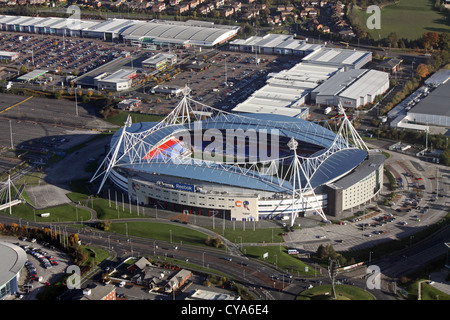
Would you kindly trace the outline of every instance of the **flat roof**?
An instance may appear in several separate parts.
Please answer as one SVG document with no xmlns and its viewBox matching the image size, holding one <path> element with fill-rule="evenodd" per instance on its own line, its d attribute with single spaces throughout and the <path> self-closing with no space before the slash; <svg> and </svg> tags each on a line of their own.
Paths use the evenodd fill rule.
<svg viewBox="0 0 450 320">
<path fill-rule="evenodd" d="M 450 77 L 450 70 L 448 69 L 440 69 L 428 78 L 425 82 L 426 85 L 439 85 L 447 82 Z"/>
<path fill-rule="evenodd" d="M 146 21 L 148 22 L 141 21 L 137 22 L 124 30 L 121 33 L 125 39 L 135 39 L 148 38 L 156 42 L 160 41 L 178 43 L 189 43 L 201 45 L 214 45 L 231 37 L 237 34 L 239 27 L 233 26 L 216 25 L 212 23 L 201 22 L 192 20 L 184 22 L 159 20 Z"/>
<path fill-rule="evenodd" d="M 148 64 L 152 63 L 153 64 L 163 61 L 167 59 L 171 59 L 178 56 L 175 54 L 163 53 L 159 53 L 155 55 L 150 57 L 142 62 L 142 64 L 148 63 Z"/>
<path fill-rule="evenodd" d="M 354 82 L 349 85 L 345 90 L 341 92 L 339 96 L 348 98 L 353 99 L 357 99 L 363 96 L 370 94 L 375 94 L 381 88 L 387 84 L 389 84 L 389 77 L 388 73 L 380 71 L 374 70 L 370 70 L 364 73 Z"/>
<path fill-rule="evenodd" d="M 353 69 L 346 72 L 339 72 L 334 75 L 312 91 L 314 93 L 320 96 L 321 95 L 329 96 L 333 95 L 337 95 L 346 88 L 363 74 L 368 71 L 363 69 Z"/>
<path fill-rule="evenodd" d="M 24 265 L 27 260 L 27 256 L 24 250 L 18 246 L 7 242 L 0 241 L 0 287 L 14 278 Z"/>
<path fill-rule="evenodd" d="M 100 79 L 99 81 L 108 82 L 114 82 L 127 81 L 131 78 L 129 78 L 132 74 L 136 73 L 136 70 L 126 69 L 120 69 L 105 77 Z"/>
<path fill-rule="evenodd" d="M 11 57 L 19 54 L 19 52 L 15 52 L 9 51 L 0 50 L 0 56 L 7 56 Z"/>
<path fill-rule="evenodd" d="M 237 107 L 232 110 L 235 112 L 256 113 L 260 113 L 273 114 L 282 115 L 292 117 L 297 117 L 304 113 L 307 108 L 290 108 L 281 106 L 265 105 L 257 104 L 249 102 L 242 105 L 238 105 Z"/>
<path fill-rule="evenodd" d="M 342 65 L 354 65 L 362 59 L 372 54 L 368 51 L 355 50 L 345 49 L 329 48 L 321 47 L 302 59 L 303 61 L 311 63 L 323 64 Z"/>
<path fill-rule="evenodd" d="M 449 105 L 450 97 L 450 82 L 447 81 L 446 83 L 442 84 L 431 92 L 431 93 L 413 107 L 408 113 L 408 114 L 412 113 L 433 115 L 450 117 L 450 103 Z"/>
<path fill-rule="evenodd" d="M 48 72 L 48 70 L 39 69 L 35 69 L 37 70 L 34 70 L 17 78 L 18 80 L 27 81 L 32 80 Z"/>
<path fill-rule="evenodd" d="M 231 45 L 254 46 L 264 48 L 269 48 L 286 49 L 296 51 L 312 51 L 323 46 L 318 44 L 309 44 L 304 40 L 295 39 L 293 35 L 272 34 L 268 34 L 262 37 L 258 36 L 252 36 L 246 39 L 238 39 L 230 42 Z"/>
</svg>

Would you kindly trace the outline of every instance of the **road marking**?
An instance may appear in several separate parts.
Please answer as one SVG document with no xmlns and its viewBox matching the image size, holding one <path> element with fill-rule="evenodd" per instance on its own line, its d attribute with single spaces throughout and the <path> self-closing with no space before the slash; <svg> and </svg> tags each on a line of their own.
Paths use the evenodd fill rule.
<svg viewBox="0 0 450 320">
<path fill-rule="evenodd" d="M 31 96 L 27 98 L 26 99 L 11 106 L 1 111 L 0 110 L 0 114 L 9 110 L 29 100 L 34 97 L 32 96 Z"/>
</svg>

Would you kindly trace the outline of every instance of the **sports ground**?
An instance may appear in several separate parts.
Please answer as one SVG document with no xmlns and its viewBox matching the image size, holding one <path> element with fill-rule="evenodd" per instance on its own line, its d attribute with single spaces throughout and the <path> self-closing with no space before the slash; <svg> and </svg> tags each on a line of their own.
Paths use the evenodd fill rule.
<svg viewBox="0 0 450 320">
<path fill-rule="evenodd" d="M 378 40 L 386 37 L 392 32 L 396 32 L 400 38 L 416 39 L 421 37 L 424 32 L 450 32 L 450 26 L 446 21 L 446 14 L 433 9 L 434 1 L 428 0 L 399 0 L 396 4 L 388 5 L 381 8 L 381 29 L 367 29 L 366 24 L 367 18 L 373 14 L 368 14 L 365 10 L 355 7 L 353 10 L 358 13 L 362 25 L 375 40 Z"/>
</svg>

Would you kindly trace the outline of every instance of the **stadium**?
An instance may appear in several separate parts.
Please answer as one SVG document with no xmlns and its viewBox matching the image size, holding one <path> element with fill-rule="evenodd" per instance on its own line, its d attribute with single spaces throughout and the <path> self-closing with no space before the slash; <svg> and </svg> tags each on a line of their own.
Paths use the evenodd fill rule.
<svg viewBox="0 0 450 320">
<path fill-rule="evenodd" d="M 217 217 L 229 220 L 246 221 L 269 219 L 290 219 L 291 226 L 299 215 L 314 215 L 328 221 L 326 214 L 338 215 L 345 209 L 345 190 L 363 181 L 369 183 L 367 195 L 359 198 L 358 205 L 372 199 L 378 194 L 382 178 L 382 162 L 368 150 L 342 109 L 339 130 L 335 133 L 324 126 L 298 118 L 269 114 L 235 114 L 217 110 L 191 99 L 189 87 L 184 87 L 182 100 L 167 117 L 158 123 L 132 123 L 129 118 L 124 127 L 115 133 L 111 141 L 109 152 L 90 182 L 102 177 L 98 193 L 108 178 L 128 195 L 131 200 L 139 204 L 183 213 Z M 339 182 L 355 175 L 361 175 L 350 185 L 340 186 Z M 334 198 L 334 205 L 328 205 L 327 198 Z M 328 206 L 334 208 L 334 212 L 327 211 Z M 335 203 L 342 203 L 338 208 Z"/>
</svg>

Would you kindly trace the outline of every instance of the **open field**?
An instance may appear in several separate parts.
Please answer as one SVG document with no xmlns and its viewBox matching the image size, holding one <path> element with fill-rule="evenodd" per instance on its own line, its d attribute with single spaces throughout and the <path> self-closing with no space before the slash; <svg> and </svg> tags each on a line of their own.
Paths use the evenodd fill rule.
<svg viewBox="0 0 450 320">
<path fill-rule="evenodd" d="M 344 285 L 336 285 L 335 288 L 336 288 L 337 300 L 375 300 L 375 298 L 368 292 L 354 286 Z M 298 296 L 297 300 L 333 300 L 331 297 L 331 285 L 325 285 L 312 288 L 303 292 Z"/>
<path fill-rule="evenodd" d="M 207 238 L 207 235 L 201 232 L 184 227 L 171 224 L 147 222 L 138 221 L 136 222 L 115 222 L 111 224 L 110 231 L 123 234 L 127 233 L 134 236 L 173 242 L 173 243 L 206 246 L 205 242 Z"/>
<path fill-rule="evenodd" d="M 434 1 L 426 0 L 401 0 L 396 4 L 386 6 L 381 9 L 381 29 L 365 30 L 376 40 L 387 37 L 392 32 L 396 32 L 400 38 L 416 39 L 421 37 L 424 32 L 450 32 L 450 25 L 446 24 L 446 17 L 444 13 L 433 10 Z M 359 8 L 354 8 L 355 12 L 359 15 L 362 27 L 366 28 L 366 24 L 367 18 L 372 15 L 365 12 L 366 11 Z"/>
<path fill-rule="evenodd" d="M 306 264 L 301 260 L 294 255 L 289 255 L 287 252 L 287 248 L 283 246 L 244 246 L 241 250 L 244 254 L 252 258 L 259 259 L 264 261 L 270 264 L 276 265 L 279 269 L 287 270 L 292 273 L 295 274 L 313 276 L 315 273 L 314 269 Z M 264 260 L 263 255 L 267 252 L 268 257 Z M 309 267 L 306 272 L 305 267 Z"/>
</svg>

